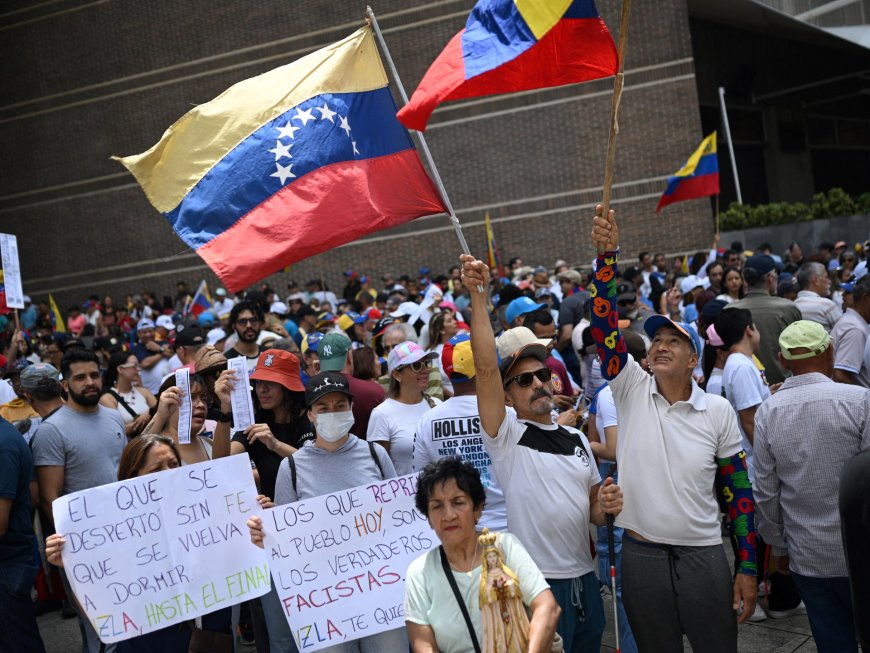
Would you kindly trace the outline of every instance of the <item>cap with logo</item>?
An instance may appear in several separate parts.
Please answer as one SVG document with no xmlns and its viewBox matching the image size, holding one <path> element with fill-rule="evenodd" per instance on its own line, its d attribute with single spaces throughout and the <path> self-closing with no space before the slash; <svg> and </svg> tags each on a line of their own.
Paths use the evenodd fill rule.
<svg viewBox="0 0 870 653">
<path fill-rule="evenodd" d="M 644 330 L 650 339 L 654 338 L 656 333 L 663 327 L 667 326 L 675 329 L 686 338 L 687 338 L 696 354 L 701 357 L 703 349 L 703 344 L 696 330 L 690 324 L 683 322 L 675 322 L 662 315 L 653 315 L 646 319 L 644 323 Z"/>
<path fill-rule="evenodd" d="M 390 352 L 387 359 L 388 373 L 391 373 L 398 368 L 409 365 L 422 360 L 432 360 L 438 357 L 437 353 L 433 351 L 426 351 L 418 344 L 411 341 L 404 341 L 395 346 Z"/>
<path fill-rule="evenodd" d="M 23 389 L 30 392 L 35 390 L 39 387 L 40 382 L 45 383 L 49 381 L 59 382 L 59 372 L 55 367 L 47 363 L 35 363 L 24 368 L 20 374 L 20 382 Z"/>
<path fill-rule="evenodd" d="M 526 327 L 516 327 L 505 331 L 497 338 L 496 343 L 500 371 L 503 378 L 507 377 L 514 365 L 521 360 L 528 357 L 532 357 L 544 363 L 549 355 L 548 346 L 551 341 L 546 339 L 538 339 L 531 330 Z"/>
<path fill-rule="evenodd" d="M 546 307 L 546 304 L 538 303 L 526 296 L 522 296 L 515 299 L 508 304 L 505 314 L 505 318 L 508 324 L 512 324 L 515 319 L 525 314 L 533 312 L 542 308 Z"/>
<path fill-rule="evenodd" d="M 319 329 L 330 326 L 334 324 L 336 319 L 334 315 L 330 312 L 323 312 L 318 314 L 315 328 Z"/>
<path fill-rule="evenodd" d="M 167 315 L 161 315 L 156 319 L 155 324 L 158 327 L 164 328 L 168 331 L 171 331 L 175 329 L 175 325 L 173 321 L 171 316 Z"/>
<path fill-rule="evenodd" d="M 831 343 L 831 337 L 821 324 L 806 320 L 798 320 L 787 326 L 779 336 L 779 345 L 783 358 L 790 360 L 801 360 L 815 357 L 820 355 L 828 349 Z M 798 353 L 792 353 L 796 349 L 805 349 L 809 351 Z"/>
<path fill-rule="evenodd" d="M 320 342 L 317 350 L 319 355 L 321 370 L 338 372 L 344 367 L 348 351 L 352 349 L 352 342 L 344 333 L 338 332 L 332 332 L 324 336 Z"/>
<path fill-rule="evenodd" d="M 288 351 L 274 349 L 270 349 L 261 353 L 258 359 L 256 367 L 250 377 L 253 380 L 268 381 L 277 383 L 291 391 L 300 392 L 305 390 L 300 378 L 300 364 L 298 358 Z"/>
<path fill-rule="evenodd" d="M 189 347 L 189 348 L 201 346 L 207 342 L 200 328 L 196 326 L 190 326 L 178 332 L 175 339 L 176 346 Z"/>
<path fill-rule="evenodd" d="M 350 390 L 348 381 L 346 377 L 340 373 L 326 371 L 328 372 L 322 372 L 309 379 L 305 387 L 305 399 L 306 405 L 310 407 L 318 400 L 324 396 L 335 392 L 339 392 L 345 395 L 352 400 L 353 396 Z"/>
<path fill-rule="evenodd" d="M 471 347 L 470 337 L 466 332 L 453 337 L 443 346 L 441 357 L 443 369 L 453 383 L 464 382 L 474 378 L 476 372 Z"/>
</svg>

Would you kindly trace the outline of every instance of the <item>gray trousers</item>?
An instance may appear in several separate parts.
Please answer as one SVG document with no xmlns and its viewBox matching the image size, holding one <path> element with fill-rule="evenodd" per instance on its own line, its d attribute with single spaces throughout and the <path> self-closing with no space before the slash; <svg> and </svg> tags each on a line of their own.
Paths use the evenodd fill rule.
<svg viewBox="0 0 870 653">
<path fill-rule="evenodd" d="M 693 651 L 701 653 L 737 653 L 737 631 L 736 616 L 732 608 L 732 576 L 722 545 L 696 547 L 670 546 L 641 542 L 626 533 L 623 538 L 622 561 L 622 591 L 625 610 L 640 653 L 683 653 L 683 633 L 687 636 Z"/>
</svg>

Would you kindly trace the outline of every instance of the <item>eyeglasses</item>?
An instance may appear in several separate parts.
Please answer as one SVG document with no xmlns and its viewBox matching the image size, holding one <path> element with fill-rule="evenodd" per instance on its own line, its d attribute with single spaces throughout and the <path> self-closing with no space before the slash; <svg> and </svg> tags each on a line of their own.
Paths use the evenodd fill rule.
<svg viewBox="0 0 870 653">
<path fill-rule="evenodd" d="M 542 383 L 546 383 L 550 381 L 552 377 L 552 371 L 548 368 L 544 367 L 533 372 L 526 372 L 512 377 L 505 381 L 504 388 L 508 387 L 511 383 L 516 382 L 519 387 L 526 388 L 532 385 L 534 378 L 536 378 Z"/>
<path fill-rule="evenodd" d="M 210 396 L 203 394 L 191 394 L 191 405 L 198 403 L 203 405 L 207 408 L 209 408 L 211 404 Z"/>
<path fill-rule="evenodd" d="M 419 373 L 431 367 L 431 361 L 428 360 L 424 361 L 417 361 L 401 367 L 397 370 L 400 371 L 409 368 L 415 373 Z"/>
<path fill-rule="evenodd" d="M 137 363 L 129 363 L 131 364 L 127 364 L 119 365 L 118 368 L 121 369 L 132 369 L 139 370 L 141 366 Z"/>
<path fill-rule="evenodd" d="M 248 326 L 246 325 L 255 326 L 261 322 L 259 318 L 254 317 L 252 318 L 238 318 L 235 323 L 242 326 Z"/>
</svg>

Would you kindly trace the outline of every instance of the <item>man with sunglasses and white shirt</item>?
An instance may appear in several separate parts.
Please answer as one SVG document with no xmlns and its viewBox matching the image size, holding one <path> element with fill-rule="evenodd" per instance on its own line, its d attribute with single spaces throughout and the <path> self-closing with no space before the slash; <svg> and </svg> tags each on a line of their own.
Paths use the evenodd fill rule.
<svg viewBox="0 0 870 653">
<path fill-rule="evenodd" d="M 555 423 L 552 416 L 553 402 L 552 372 L 546 365 L 548 341 L 536 339 L 528 329 L 521 327 L 505 331 L 496 343 L 488 316 L 484 288 L 488 287 L 489 276 L 486 264 L 464 254 L 462 278 L 470 293 L 472 314 L 471 335 L 476 374 L 478 408 L 485 436 L 484 443 L 507 502 L 508 527 L 522 542 L 545 576 L 562 610 L 557 630 L 563 639 L 566 653 L 599 650 L 605 622 L 604 611 L 589 545 L 589 523 L 605 524 L 605 513 L 618 514 L 622 506 L 621 489 L 609 479 L 602 485 L 588 441 L 577 429 Z M 506 410 L 505 405 L 514 408 L 515 414 Z"/>
</svg>

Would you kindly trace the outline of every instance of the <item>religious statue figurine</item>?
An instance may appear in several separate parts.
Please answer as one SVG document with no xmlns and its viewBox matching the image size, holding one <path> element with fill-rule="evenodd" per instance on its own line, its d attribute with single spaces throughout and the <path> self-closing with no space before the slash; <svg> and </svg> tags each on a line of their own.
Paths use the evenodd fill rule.
<svg viewBox="0 0 870 653">
<path fill-rule="evenodd" d="M 485 528 L 477 539 L 482 548 L 482 557 L 480 591 L 480 608 L 483 626 L 483 653 L 527 653 L 529 645 L 529 621 L 517 576 L 505 563 L 502 552 L 496 545 L 496 535 Z"/>
</svg>

